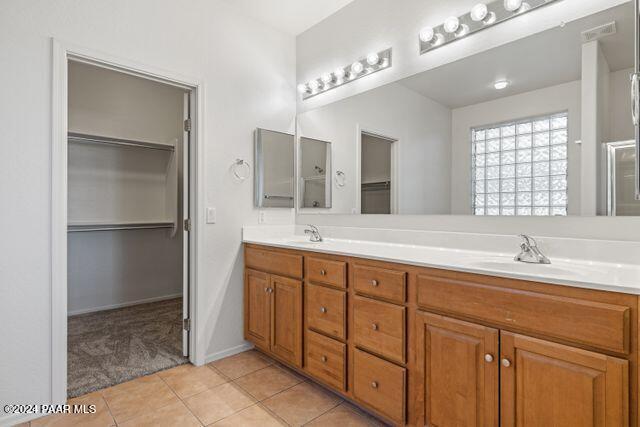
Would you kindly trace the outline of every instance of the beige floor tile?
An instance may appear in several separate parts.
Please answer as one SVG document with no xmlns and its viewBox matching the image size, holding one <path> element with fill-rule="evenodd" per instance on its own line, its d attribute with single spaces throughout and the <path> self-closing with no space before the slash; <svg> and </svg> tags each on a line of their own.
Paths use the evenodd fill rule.
<svg viewBox="0 0 640 427">
<path fill-rule="evenodd" d="M 304 382 L 295 386 L 264 401 L 263 404 L 289 424 L 293 426 L 300 426 L 308 422 L 330 410 L 341 402 L 340 398 L 311 383 Z"/>
<path fill-rule="evenodd" d="M 213 424 L 213 426 L 220 427 L 236 427 L 240 426 L 245 427 L 280 427 L 284 424 L 281 423 L 267 411 L 258 405 L 253 405 L 235 414 Z"/>
<path fill-rule="evenodd" d="M 303 378 L 288 371 L 283 369 L 276 365 L 273 365 L 266 368 L 253 372 L 238 379 L 235 382 L 255 398 L 260 401 L 266 399 L 303 381 Z"/>
<path fill-rule="evenodd" d="M 157 373 L 179 397 L 183 399 L 227 382 L 227 380 L 215 370 L 205 366 L 196 367 L 190 364 L 186 364 L 164 371 Z"/>
<path fill-rule="evenodd" d="M 181 401 L 169 405 L 152 412 L 148 412 L 138 417 L 133 418 L 126 422 L 118 425 L 121 427 L 172 427 L 176 426 L 185 427 L 199 427 L 202 425 L 198 420 Z"/>
<path fill-rule="evenodd" d="M 275 362 L 266 356 L 254 350 L 250 350 L 245 352 L 210 363 L 210 365 L 214 367 L 224 375 L 233 380 L 255 371 L 271 365 Z"/>
<path fill-rule="evenodd" d="M 147 412 L 157 411 L 159 409 L 170 404 L 178 402 L 178 398 L 164 381 L 158 375 L 153 375 L 144 377 L 104 390 L 103 395 L 113 416 L 118 424 L 135 417 L 142 415 Z"/>
<path fill-rule="evenodd" d="M 47 416 L 31 421 L 31 426 L 57 426 L 55 427 L 69 426 L 109 427 L 116 424 L 102 396 L 99 392 L 95 392 L 72 399 L 68 401 L 68 405 L 96 405 L 96 412 L 91 414 L 56 414 Z"/>
<path fill-rule="evenodd" d="M 207 425 L 216 422 L 252 405 L 257 401 L 247 394 L 238 386 L 232 383 L 226 383 L 190 397 L 184 401 L 188 407 L 198 418 L 203 424 Z"/>
<path fill-rule="evenodd" d="M 310 422 L 307 426 L 314 427 L 375 427 L 382 427 L 384 425 L 372 417 L 366 414 L 348 403 L 345 402 Z"/>
</svg>

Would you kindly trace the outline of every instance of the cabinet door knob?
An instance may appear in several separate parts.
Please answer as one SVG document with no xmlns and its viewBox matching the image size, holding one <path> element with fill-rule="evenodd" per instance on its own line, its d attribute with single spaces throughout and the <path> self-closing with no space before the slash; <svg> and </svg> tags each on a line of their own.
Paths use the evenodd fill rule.
<svg viewBox="0 0 640 427">
<path fill-rule="evenodd" d="M 324 363 L 328 362 L 327 361 L 327 357 L 323 355 L 321 358 L 321 361 Z"/>
<path fill-rule="evenodd" d="M 493 362 L 494 358 L 491 354 L 488 353 L 484 355 L 484 360 L 488 363 L 489 363 Z"/>
<path fill-rule="evenodd" d="M 371 279 L 371 284 L 373 287 L 377 287 L 378 285 L 378 281 L 374 279 L 372 281 Z"/>
<path fill-rule="evenodd" d="M 267 287 L 265 287 L 264 290 L 267 294 L 269 292 L 269 288 Z"/>
<path fill-rule="evenodd" d="M 326 271 L 323 269 L 320 270 L 320 275 L 324 276 L 325 274 L 326 276 Z"/>
<path fill-rule="evenodd" d="M 378 325 L 375 323 L 372 324 L 372 329 L 375 331 L 379 330 L 378 329 Z"/>
<path fill-rule="evenodd" d="M 371 387 L 375 389 L 379 388 L 378 387 L 378 383 L 375 381 L 374 380 L 371 384 Z"/>
<path fill-rule="evenodd" d="M 511 366 L 511 363 L 507 358 L 503 358 L 501 361 L 502 365 L 507 368 Z"/>
<path fill-rule="evenodd" d="M 273 288 L 269 288 L 268 291 L 269 293 L 273 293 Z"/>
<path fill-rule="evenodd" d="M 321 313 L 326 313 L 327 311 L 328 310 L 324 307 L 321 307 L 320 310 Z"/>
</svg>

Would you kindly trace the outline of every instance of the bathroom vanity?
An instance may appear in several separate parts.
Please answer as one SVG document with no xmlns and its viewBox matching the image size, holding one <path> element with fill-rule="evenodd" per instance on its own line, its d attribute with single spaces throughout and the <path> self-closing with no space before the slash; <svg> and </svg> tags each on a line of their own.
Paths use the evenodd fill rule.
<svg viewBox="0 0 640 427">
<path fill-rule="evenodd" d="M 619 292 L 520 279 L 441 268 L 426 267 L 414 262 L 391 262 L 323 250 L 320 245 L 301 240 L 298 244 L 281 245 L 245 243 L 245 338 L 267 354 L 395 425 L 481 425 L 485 426 L 552 425 L 638 426 L 638 287 Z"/>
</svg>

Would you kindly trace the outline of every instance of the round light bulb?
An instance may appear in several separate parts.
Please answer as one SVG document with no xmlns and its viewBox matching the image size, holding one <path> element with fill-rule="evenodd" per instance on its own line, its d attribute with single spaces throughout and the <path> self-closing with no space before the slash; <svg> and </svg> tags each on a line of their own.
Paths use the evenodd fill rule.
<svg viewBox="0 0 640 427">
<path fill-rule="evenodd" d="M 455 33 L 458 29 L 460 25 L 460 22 L 458 18 L 453 16 L 446 19 L 443 25 L 444 29 L 447 33 Z"/>
<path fill-rule="evenodd" d="M 504 7 L 507 11 L 512 12 L 514 12 L 518 10 L 522 5 L 523 1 L 521 0 L 504 0 Z"/>
<path fill-rule="evenodd" d="M 471 9 L 470 16 L 473 21 L 478 22 L 479 22 L 483 20 L 487 17 L 488 13 L 488 9 L 485 3 L 478 3 Z"/>
<path fill-rule="evenodd" d="M 434 31 L 432 27 L 425 27 L 420 31 L 419 36 L 420 40 L 423 42 L 427 43 L 433 40 L 433 39 L 435 35 Z"/>
<path fill-rule="evenodd" d="M 379 63 L 380 59 L 378 54 L 376 53 L 372 53 L 368 54 L 366 59 L 368 64 L 372 66 L 376 65 Z"/>
<path fill-rule="evenodd" d="M 344 78 L 346 74 L 344 68 L 337 68 L 334 72 L 335 77 L 336 75 L 336 79 L 340 80 Z"/>
<path fill-rule="evenodd" d="M 304 93 L 308 92 L 308 89 L 306 84 L 299 84 L 297 87 L 298 92 L 300 93 Z"/>
<path fill-rule="evenodd" d="M 313 80 L 308 83 L 308 87 L 312 90 L 310 91 L 315 91 L 319 89 L 320 86 L 318 81 L 317 80 Z"/>
<path fill-rule="evenodd" d="M 351 67 L 351 72 L 356 75 L 361 73 L 363 71 L 364 67 L 362 63 L 360 62 L 354 62 Z"/>
<path fill-rule="evenodd" d="M 321 76 L 322 83 L 328 84 L 332 82 L 333 80 L 333 76 L 330 74 L 332 73 L 326 73 Z"/>
<path fill-rule="evenodd" d="M 502 90 L 508 87 L 510 83 L 508 80 L 499 80 L 494 83 L 494 88 L 497 90 Z"/>
</svg>

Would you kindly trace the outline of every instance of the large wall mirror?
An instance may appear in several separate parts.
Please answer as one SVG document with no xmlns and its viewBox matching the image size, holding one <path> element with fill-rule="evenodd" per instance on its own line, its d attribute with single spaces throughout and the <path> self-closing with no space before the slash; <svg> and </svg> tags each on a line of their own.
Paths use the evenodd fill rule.
<svg viewBox="0 0 640 427">
<path fill-rule="evenodd" d="M 264 208 L 268 207 L 283 208 L 293 208 L 294 204 L 295 170 L 294 165 L 295 137 L 291 134 L 263 129 L 256 129 L 254 134 L 255 158 L 255 181 L 254 185 L 255 199 L 255 206 Z"/>
<path fill-rule="evenodd" d="M 335 191 L 325 193 L 325 213 L 348 214 L 436 214 L 526 216 L 607 215 L 640 215 L 640 202 L 634 199 L 635 132 L 630 109 L 631 75 L 634 71 L 634 4 L 630 1 L 536 34 L 300 114 L 296 117 L 299 141 L 330 140 L 334 171 L 342 171 L 346 178 L 344 186 L 337 186 L 324 165 L 325 181 Z M 304 187 L 313 172 L 307 169 L 324 159 L 314 154 L 315 160 L 302 168 Z M 308 198 L 303 192 L 301 206 L 323 201 L 321 196 Z"/>
</svg>

